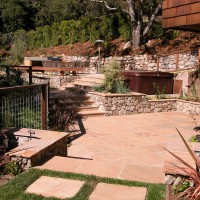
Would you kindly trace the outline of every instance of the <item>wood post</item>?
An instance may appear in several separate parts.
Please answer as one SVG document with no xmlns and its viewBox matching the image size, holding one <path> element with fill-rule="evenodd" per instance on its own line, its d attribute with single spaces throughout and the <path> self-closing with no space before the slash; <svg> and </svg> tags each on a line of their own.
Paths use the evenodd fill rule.
<svg viewBox="0 0 200 200">
<path fill-rule="evenodd" d="M 179 55 L 180 54 L 176 53 L 176 71 L 178 71 L 179 67 Z"/>
<path fill-rule="evenodd" d="M 6 66 L 6 77 L 9 84 L 10 82 L 10 70 L 9 66 Z"/>
<path fill-rule="evenodd" d="M 159 71 L 159 66 L 160 68 L 159 63 L 159 57 L 157 57 L 157 71 Z"/>
<path fill-rule="evenodd" d="M 30 66 L 29 69 L 29 83 L 31 86 L 32 82 L 32 66 Z"/>
<path fill-rule="evenodd" d="M 48 84 L 44 85 L 41 88 L 41 118 L 42 128 L 43 130 L 47 130 L 47 119 L 48 115 L 47 117 L 48 113 Z"/>
</svg>

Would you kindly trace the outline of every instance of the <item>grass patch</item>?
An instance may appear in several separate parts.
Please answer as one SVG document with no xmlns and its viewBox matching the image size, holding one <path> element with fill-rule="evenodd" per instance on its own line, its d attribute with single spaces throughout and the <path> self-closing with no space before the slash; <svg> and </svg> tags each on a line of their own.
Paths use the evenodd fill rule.
<svg viewBox="0 0 200 200">
<path fill-rule="evenodd" d="M 165 198 L 165 185 L 163 184 L 154 184 L 131 181 L 122 180 L 107 178 L 103 178 L 95 176 L 61 172 L 50 171 L 48 170 L 30 169 L 30 170 L 21 174 L 17 176 L 5 185 L 1 186 L 0 189 L 0 199 L 3 200 L 28 200 L 26 199 L 33 200 L 59 200 L 56 198 L 46 198 L 38 195 L 28 194 L 25 193 L 26 188 L 39 178 L 41 176 L 46 176 L 64 178 L 76 180 L 80 180 L 85 181 L 85 183 L 75 197 L 69 199 L 72 200 L 87 200 L 92 192 L 95 188 L 98 183 L 101 182 L 113 184 L 117 184 L 130 186 L 145 187 L 148 189 L 146 200 L 164 200 Z"/>
</svg>

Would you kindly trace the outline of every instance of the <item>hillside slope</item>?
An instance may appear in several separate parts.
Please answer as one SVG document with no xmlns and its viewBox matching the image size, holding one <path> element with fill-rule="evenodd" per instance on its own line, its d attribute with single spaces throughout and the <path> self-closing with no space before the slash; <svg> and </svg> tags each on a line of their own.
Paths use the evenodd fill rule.
<svg viewBox="0 0 200 200">
<path fill-rule="evenodd" d="M 107 44 L 102 47 L 102 56 L 111 56 L 132 55 L 146 53 L 161 55 L 167 54 L 171 54 L 184 51 L 188 51 L 192 49 L 200 48 L 200 33 L 188 32 L 180 32 L 179 36 L 175 39 L 171 40 L 151 40 L 140 48 L 138 49 L 125 48 L 127 42 L 120 38 L 114 40 Z M 79 42 L 74 44 L 64 45 L 53 47 L 32 50 L 25 52 L 24 56 L 56 56 L 60 55 L 79 56 L 93 56 L 98 55 L 98 49 L 93 42 L 87 41 L 89 42 L 81 43 Z M 10 51 L 0 50 L 0 54 L 3 55 L 9 54 Z"/>
</svg>

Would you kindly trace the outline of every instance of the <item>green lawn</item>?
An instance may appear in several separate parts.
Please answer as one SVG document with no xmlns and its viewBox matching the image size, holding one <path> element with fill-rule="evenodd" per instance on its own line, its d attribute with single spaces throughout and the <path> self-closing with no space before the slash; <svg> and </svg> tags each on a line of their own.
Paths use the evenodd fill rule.
<svg viewBox="0 0 200 200">
<path fill-rule="evenodd" d="M 99 182 L 124 185 L 131 186 L 146 187 L 148 190 L 146 200 L 164 200 L 165 198 L 165 185 L 163 184 L 154 184 L 146 183 L 131 181 L 120 180 L 116 179 L 104 178 L 88 175 L 76 174 L 72 173 L 58 172 L 46 170 L 32 169 L 30 169 L 30 170 L 17 176 L 5 185 L 1 186 L 0 189 L 0 199 L 3 200 L 57 200 L 57 198 L 45 198 L 39 195 L 27 194 L 24 192 L 29 185 L 31 184 L 41 176 L 47 176 L 65 178 L 85 181 L 85 183 L 81 189 L 78 193 L 74 198 L 69 198 L 72 200 L 87 200 L 89 196 Z"/>
</svg>

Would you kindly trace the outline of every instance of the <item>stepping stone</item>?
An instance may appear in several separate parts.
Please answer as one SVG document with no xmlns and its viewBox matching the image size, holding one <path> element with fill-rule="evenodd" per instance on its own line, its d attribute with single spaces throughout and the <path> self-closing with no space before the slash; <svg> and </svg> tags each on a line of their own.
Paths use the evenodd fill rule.
<svg viewBox="0 0 200 200">
<path fill-rule="evenodd" d="M 147 189 L 142 187 L 132 187 L 120 185 L 110 184 L 103 183 L 99 183 L 91 195 L 90 194 L 89 200 L 145 200 Z"/>
<path fill-rule="evenodd" d="M 45 196 L 43 197 L 53 197 L 62 199 L 71 198 L 75 196 L 83 185 L 85 183 L 82 181 L 72 180 L 59 178 L 43 176 L 42 176 L 26 189 L 26 192 L 29 193 Z"/>
</svg>

